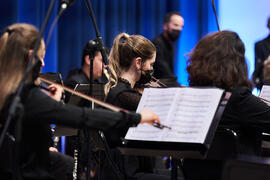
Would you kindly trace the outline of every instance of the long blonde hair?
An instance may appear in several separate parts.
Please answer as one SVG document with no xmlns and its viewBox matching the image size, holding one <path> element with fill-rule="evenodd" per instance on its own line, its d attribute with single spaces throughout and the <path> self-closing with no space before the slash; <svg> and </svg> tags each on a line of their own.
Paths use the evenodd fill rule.
<svg viewBox="0 0 270 180">
<path fill-rule="evenodd" d="M 105 89 L 105 94 L 107 95 L 109 91 L 109 89 L 117 85 L 118 81 L 118 77 L 120 74 L 122 70 L 128 70 L 130 67 L 133 59 L 139 57 L 141 57 L 143 62 L 147 59 L 151 59 L 156 51 L 156 49 L 154 45 L 151 41 L 140 35 L 129 35 L 126 33 L 119 33 L 114 40 L 112 48 L 109 55 L 109 63 L 110 75 L 109 82 L 106 84 Z"/>
<path fill-rule="evenodd" d="M 0 38 L 0 97 L 0 110 L 4 105 L 8 96 L 16 90 L 20 81 L 21 81 L 23 74 L 26 69 L 27 64 L 29 60 L 29 50 L 33 49 L 35 43 L 39 36 L 39 32 L 37 28 L 31 25 L 27 24 L 18 24 L 18 23 L 7 27 L 4 32 Z"/>
</svg>

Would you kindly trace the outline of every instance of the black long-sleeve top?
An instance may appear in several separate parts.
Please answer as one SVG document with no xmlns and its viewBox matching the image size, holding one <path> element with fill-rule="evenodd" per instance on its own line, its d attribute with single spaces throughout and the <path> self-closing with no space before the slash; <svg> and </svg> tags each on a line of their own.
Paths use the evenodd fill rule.
<svg viewBox="0 0 270 180">
<path fill-rule="evenodd" d="M 261 89 L 264 83 L 263 70 L 264 66 L 264 62 L 268 57 L 270 54 L 270 35 L 267 35 L 269 36 L 264 39 L 255 43 L 255 69 L 253 75 L 253 80 L 255 84 L 258 89 Z"/>
<path fill-rule="evenodd" d="M 133 89 L 132 89 L 130 84 L 127 80 L 120 78 L 119 79 L 118 83 L 115 87 L 111 88 L 107 97 L 106 102 L 121 107 L 130 111 L 136 111 L 138 105 L 140 101 L 141 96 L 142 95 Z M 119 146 L 121 142 L 120 138 L 125 136 L 126 132 L 127 134 L 128 127 L 126 128 L 116 128 L 109 130 L 111 131 L 106 132 L 108 142 L 110 146 L 110 147 L 114 147 Z"/>
<path fill-rule="evenodd" d="M 159 78 L 157 79 L 166 78 L 171 78 L 175 77 L 174 72 L 174 50 L 173 43 L 169 41 L 165 38 L 163 34 L 161 34 L 157 36 L 152 40 L 153 43 L 156 47 L 157 51 L 156 60 L 154 64 L 154 77 Z"/>
<path fill-rule="evenodd" d="M 19 163 L 24 177 L 40 179 L 49 177 L 48 170 L 50 161 L 48 152 L 50 137 L 51 139 L 50 124 L 64 125 L 76 128 L 89 127 L 104 130 L 114 127 L 114 128 L 136 126 L 140 121 L 140 115 L 132 113 L 129 114 L 113 112 L 105 110 L 92 110 L 61 103 L 54 100 L 43 92 L 36 86 L 31 84 L 24 87 L 22 102 L 24 106 L 24 113 L 22 121 L 22 139 L 20 155 L 20 161 Z M 1 165 L 0 169 L 6 165 Z M 5 114 L 5 112 L 1 112 L 1 114 Z M 6 154 L 0 154 L 4 156 Z"/>
<path fill-rule="evenodd" d="M 232 94 L 230 99 L 224 111 L 222 118 L 220 122 L 220 126 L 224 125 L 228 127 L 232 127 L 234 129 L 238 132 L 240 149 L 239 153 L 250 154 L 260 154 L 261 146 L 261 132 L 270 132 L 270 107 L 265 103 L 257 97 L 252 94 L 250 89 L 246 87 L 239 87 L 232 90 Z"/>
<path fill-rule="evenodd" d="M 106 138 L 111 150 L 111 153 L 114 161 L 118 166 L 121 172 L 125 175 L 126 179 L 137 179 L 145 173 L 153 173 L 153 162 L 150 157 L 132 156 L 122 155 L 116 147 L 122 143 L 121 138 L 124 138 L 129 128 L 124 128 L 118 127 L 120 128 L 114 128 L 106 132 L 105 133 Z M 136 111 L 136 110 L 141 98 L 141 94 L 131 88 L 131 84 L 126 80 L 120 77 L 118 83 L 115 87 L 111 88 L 107 97 L 106 102 L 110 103 L 115 105 L 126 109 L 130 111 Z M 101 179 L 118 179 L 112 171 L 111 167 L 105 163 Z"/>
</svg>

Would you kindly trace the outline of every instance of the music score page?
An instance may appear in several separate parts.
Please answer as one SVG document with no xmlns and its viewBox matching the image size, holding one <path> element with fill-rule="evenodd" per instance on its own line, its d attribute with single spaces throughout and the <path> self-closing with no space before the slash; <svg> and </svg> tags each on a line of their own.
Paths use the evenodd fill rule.
<svg viewBox="0 0 270 180">
<path fill-rule="evenodd" d="M 262 89 L 260 93 L 259 97 L 261 97 L 269 101 L 270 101 L 270 85 L 263 85 Z"/>
<path fill-rule="evenodd" d="M 162 124 L 171 127 L 171 129 L 166 128 L 160 129 L 147 124 L 140 124 L 136 127 L 129 128 L 127 133 L 125 139 L 130 140 L 155 141 L 172 142 L 202 143 L 204 142 L 216 111 L 223 93 L 222 89 L 206 88 L 202 89 L 185 87 L 187 88 L 145 88 L 143 94 L 136 112 L 138 112 L 143 109 L 149 109 L 159 115 Z"/>
</svg>

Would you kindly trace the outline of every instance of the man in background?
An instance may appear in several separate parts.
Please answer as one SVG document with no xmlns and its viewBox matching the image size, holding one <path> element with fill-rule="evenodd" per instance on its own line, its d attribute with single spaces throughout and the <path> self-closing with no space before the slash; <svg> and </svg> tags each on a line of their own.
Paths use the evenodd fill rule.
<svg viewBox="0 0 270 180">
<path fill-rule="evenodd" d="M 170 12 L 165 15 L 163 22 L 163 32 L 152 40 L 153 44 L 156 46 L 157 50 L 156 61 L 154 65 L 154 77 L 159 78 L 157 79 L 170 78 L 175 78 L 174 71 L 174 42 L 175 42 L 179 39 L 182 29 L 184 25 L 184 20 L 180 13 L 176 12 Z"/>
<path fill-rule="evenodd" d="M 102 56 L 101 54 L 99 45 L 97 40 L 91 40 L 86 43 L 82 53 L 81 63 L 81 67 L 80 69 L 76 69 L 70 70 L 67 77 L 65 81 L 65 85 L 69 87 L 73 88 L 78 84 L 89 84 L 90 80 L 90 71 L 91 57 L 93 57 L 93 79 L 96 82 L 102 83 L 104 79 L 99 79 L 101 78 L 103 74 L 103 70 L 104 66 Z"/>
<path fill-rule="evenodd" d="M 258 89 L 261 89 L 264 83 L 264 76 L 263 74 L 264 62 L 270 55 L 270 36 L 269 34 L 266 38 L 260 41 L 258 41 L 255 45 L 255 69 L 253 75 L 253 81 L 255 85 Z M 268 19 L 267 26 L 270 31 L 270 16 Z"/>
<path fill-rule="evenodd" d="M 74 69 L 70 70 L 64 84 L 69 87 L 73 89 L 78 84 L 90 84 L 90 74 L 91 62 L 91 58 L 93 58 L 93 77 L 94 83 L 101 83 L 105 84 L 107 80 L 103 75 L 103 69 L 106 67 L 103 63 L 103 59 L 100 50 L 101 50 L 97 40 L 91 40 L 86 43 L 82 53 L 81 62 L 81 68 Z M 88 161 L 87 157 L 93 160 L 93 155 L 91 149 L 89 153 L 87 146 L 88 135 L 81 133 L 80 136 L 81 137 L 77 136 L 80 140 L 77 139 L 76 136 L 67 136 L 65 144 L 65 153 L 73 157 L 74 155 L 74 150 L 76 146 L 80 147 L 80 166 L 86 167 Z M 96 133 L 92 131 L 87 133 L 91 134 L 90 140 L 91 142 L 91 148 L 96 147 L 93 143 L 93 139 L 92 134 L 96 137 Z M 68 102 L 72 94 L 68 93 L 66 95 L 65 102 Z M 88 106 L 88 104 L 83 100 L 81 106 Z M 95 164 L 91 162 L 91 173 L 94 168 Z M 81 171 L 84 171 L 82 167 Z"/>
</svg>

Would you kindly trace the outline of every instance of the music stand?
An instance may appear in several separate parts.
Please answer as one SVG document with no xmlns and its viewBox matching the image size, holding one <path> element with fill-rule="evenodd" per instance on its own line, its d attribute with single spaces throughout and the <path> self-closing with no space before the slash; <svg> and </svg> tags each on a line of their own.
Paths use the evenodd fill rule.
<svg viewBox="0 0 270 180">
<path fill-rule="evenodd" d="M 122 146 L 118 147 L 121 153 L 129 155 L 148 156 L 171 156 L 173 159 L 171 175 L 171 179 L 177 179 L 177 164 L 175 163 L 176 159 L 188 158 L 195 159 L 204 159 L 207 157 L 208 151 L 213 140 L 215 135 L 215 133 L 224 110 L 231 95 L 231 93 L 226 92 L 228 93 L 224 93 L 224 96 L 220 102 L 210 127 L 206 138 L 204 144 L 190 143 L 168 142 L 145 141 L 129 140 L 124 140 Z"/>
<path fill-rule="evenodd" d="M 104 85 L 106 84 L 100 83 L 94 83 L 93 86 L 93 97 L 94 97 L 99 100 L 101 100 L 103 101 L 105 97 L 104 89 Z M 77 106 L 82 106 L 85 101 L 79 97 L 75 95 L 72 94 L 70 98 L 68 103 L 70 104 L 79 105 Z M 85 94 L 88 94 L 89 90 L 89 84 L 77 84 L 74 89 L 75 90 L 79 92 L 81 92 Z M 94 104 L 94 108 L 96 108 L 99 106 L 96 104 Z"/>
<path fill-rule="evenodd" d="M 55 131 L 54 135 L 57 136 L 74 136 L 78 134 L 78 129 L 71 128 L 64 126 L 59 126 L 59 125 L 55 127 Z M 94 84 L 93 85 L 93 97 L 100 100 L 104 100 L 105 95 L 104 90 L 104 84 L 102 83 L 96 83 Z M 70 104 L 82 107 L 85 106 L 85 103 L 89 103 L 89 102 L 76 95 L 72 94 L 70 97 L 68 104 Z M 82 93 L 87 94 L 89 90 L 89 84 L 77 84 L 74 89 L 74 90 Z M 99 106 L 96 104 L 94 104 L 95 109 L 97 107 Z"/>
</svg>

